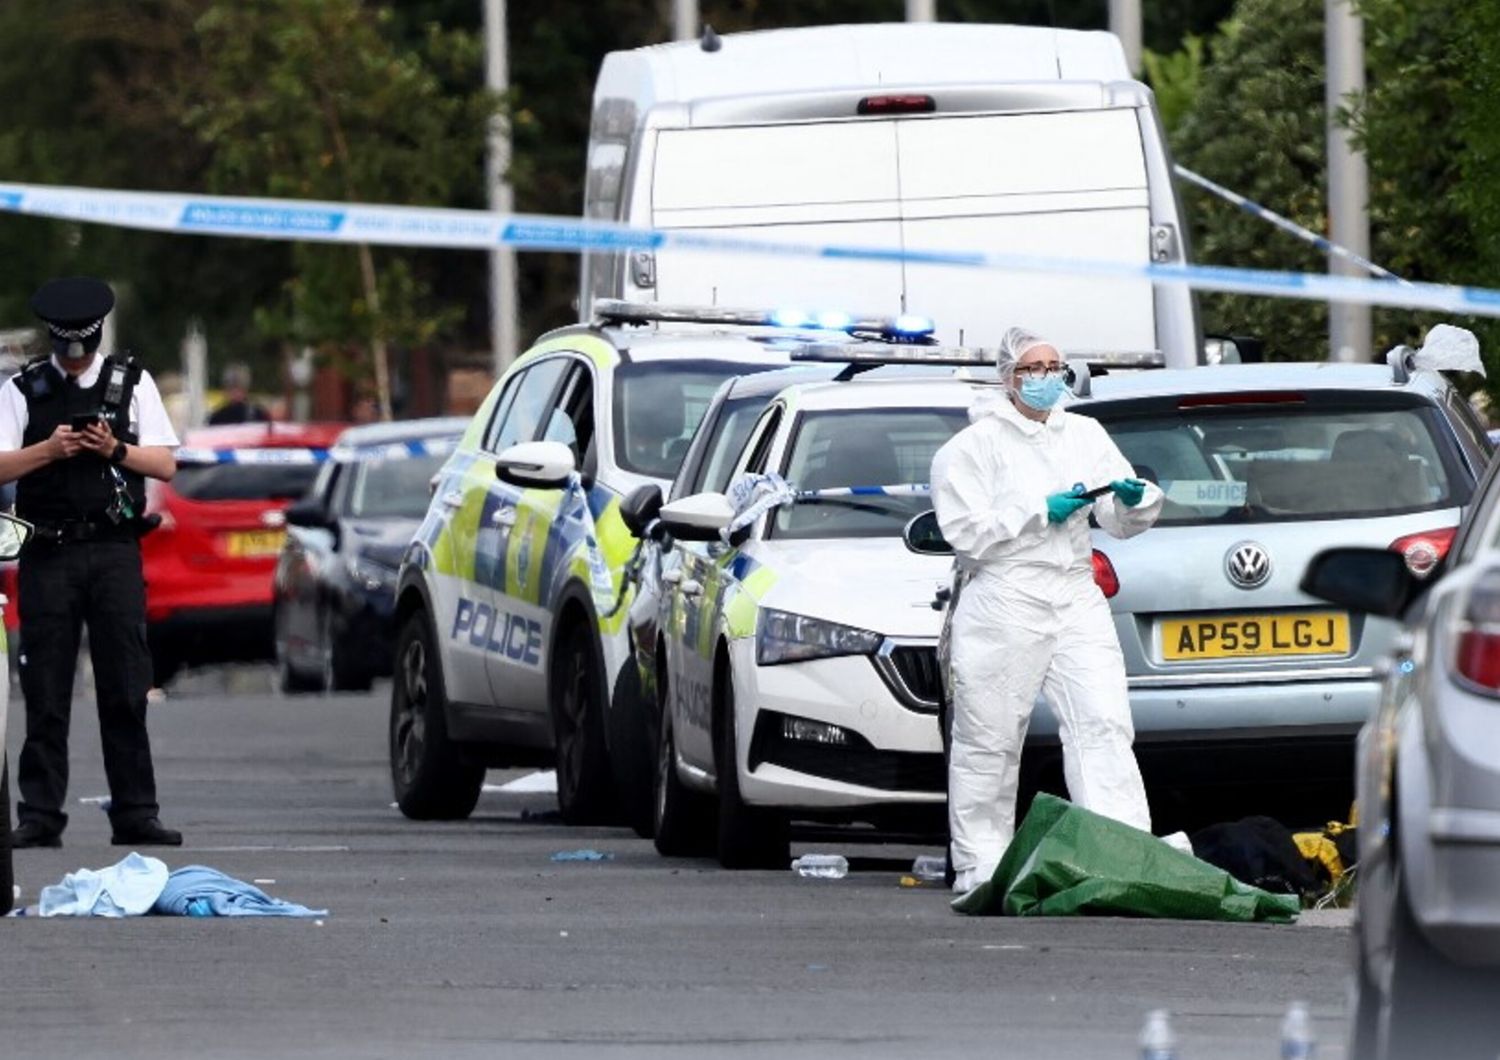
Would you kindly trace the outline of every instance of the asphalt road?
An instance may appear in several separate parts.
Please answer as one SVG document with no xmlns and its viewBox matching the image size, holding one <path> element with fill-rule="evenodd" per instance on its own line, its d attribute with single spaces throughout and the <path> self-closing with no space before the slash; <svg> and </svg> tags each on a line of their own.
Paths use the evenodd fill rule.
<svg viewBox="0 0 1500 1060">
<path fill-rule="evenodd" d="M 0 1057 L 374 1057 L 758 1055 L 1131 1058 L 1145 1011 L 1170 1008 L 1186 1060 L 1274 1057 L 1281 1014 L 1293 998 L 1311 1002 L 1324 1059 L 1340 1056 L 1348 930 L 1339 916 L 1287 927 L 1105 920 L 975 920 L 951 915 L 942 889 L 898 887 L 901 869 L 919 849 L 817 843 L 863 859 L 844 881 L 802 880 L 787 872 L 727 873 L 706 862 L 666 860 L 624 829 L 566 829 L 548 811 L 548 797 L 489 791 L 471 821 L 449 824 L 409 823 L 392 808 L 385 760 L 385 696 L 286 699 L 263 693 L 264 675 L 242 673 L 227 686 L 199 678 L 152 709 L 163 819 L 188 835 L 184 849 L 160 853 L 170 866 L 206 863 L 294 901 L 331 910 L 324 920 L 0 920 Z M 61 850 L 16 852 L 24 902 L 74 868 L 107 866 L 126 852 L 110 846 L 106 815 L 84 799 L 105 795 L 91 700 L 76 703 L 70 824 Z M 604 863 L 552 863 L 551 854 L 583 847 L 614 855 Z M 12 721 L 12 762 L 23 727 L 18 703 Z M 496 786 L 520 775 L 492 773 Z"/>
</svg>

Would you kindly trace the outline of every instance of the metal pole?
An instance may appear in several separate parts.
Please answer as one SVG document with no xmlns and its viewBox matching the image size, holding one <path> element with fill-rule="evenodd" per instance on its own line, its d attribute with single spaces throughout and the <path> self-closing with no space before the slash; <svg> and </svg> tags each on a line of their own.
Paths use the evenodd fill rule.
<svg viewBox="0 0 1500 1060">
<path fill-rule="evenodd" d="M 696 39 L 699 35 L 700 19 L 699 4 L 698 0 L 674 0 L 674 39 L 681 41 Z"/>
<path fill-rule="evenodd" d="M 1139 77 L 1142 69 L 1142 11 L 1141 0 L 1109 0 L 1109 30 L 1121 40 L 1132 76 Z"/>
<path fill-rule="evenodd" d="M 515 359 L 519 343 L 516 254 L 512 248 L 502 247 L 491 251 L 489 296 L 491 315 L 492 364 L 497 377 Z M 507 177 L 512 152 L 509 115 L 491 118 L 486 165 L 486 178 L 490 211 L 508 214 L 514 211 L 513 189 Z M 506 0 L 484 0 L 484 14 L 486 49 L 486 85 L 496 93 L 505 97 L 509 91 Z"/>
<path fill-rule="evenodd" d="M 1352 94 L 1362 92 L 1365 84 L 1363 25 L 1349 0 L 1325 0 L 1326 102 L 1329 239 L 1364 257 L 1369 257 L 1368 176 L 1366 157 L 1354 148 L 1349 131 L 1337 125 L 1337 112 Z M 1372 350 L 1371 312 L 1368 306 L 1343 303 L 1330 303 L 1330 359 L 1337 361 L 1369 361 Z M 1338 256 L 1329 256 L 1330 274 L 1360 275 L 1358 267 Z"/>
<path fill-rule="evenodd" d="M 937 20 L 936 0 L 906 0 L 906 22 L 932 22 Z"/>
<path fill-rule="evenodd" d="M 206 399 L 207 381 L 207 343 L 200 321 L 193 319 L 189 324 L 181 344 L 181 356 L 186 398 L 186 427 L 199 427 L 206 422 L 208 412 Z"/>
</svg>

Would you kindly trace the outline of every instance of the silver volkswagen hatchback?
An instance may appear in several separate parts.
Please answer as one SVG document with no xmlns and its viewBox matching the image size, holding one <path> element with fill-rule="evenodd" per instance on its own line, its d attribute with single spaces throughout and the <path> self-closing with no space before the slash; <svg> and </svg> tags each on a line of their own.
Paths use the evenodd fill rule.
<svg viewBox="0 0 1500 1060">
<path fill-rule="evenodd" d="M 1331 606 L 1304 593 L 1298 585 L 1313 555 L 1332 545 L 1370 546 L 1398 553 L 1414 578 L 1428 577 L 1444 558 L 1493 448 L 1463 396 L 1438 372 L 1410 370 L 1404 361 L 1391 366 L 1291 363 L 1123 373 L 1093 379 L 1090 393 L 1069 407 L 1101 421 L 1140 475 L 1159 483 L 1168 497 L 1157 526 L 1124 542 L 1095 532 L 1095 580 L 1110 600 L 1128 671 L 1138 751 L 1158 816 L 1192 823 L 1207 786 L 1254 784 L 1259 812 L 1318 820 L 1349 808 L 1355 734 L 1379 702 L 1378 661 L 1391 650 L 1398 626 L 1388 619 Z M 1045 766 L 1057 734 L 1050 712 L 1038 711 L 1032 727 Z"/>
</svg>

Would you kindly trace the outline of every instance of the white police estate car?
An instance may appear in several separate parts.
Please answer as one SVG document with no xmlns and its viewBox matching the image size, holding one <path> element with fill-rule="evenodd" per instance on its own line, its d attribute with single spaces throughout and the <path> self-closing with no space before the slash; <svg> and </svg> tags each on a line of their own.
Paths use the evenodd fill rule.
<svg viewBox="0 0 1500 1060">
<path fill-rule="evenodd" d="M 935 823 L 946 794 L 934 649 L 943 618 L 933 607 L 936 590 L 949 580 L 949 560 L 910 552 L 901 538 L 907 521 L 930 505 L 926 485 L 935 451 L 966 425 L 976 385 L 946 378 L 875 378 L 846 373 L 835 380 L 791 385 L 767 405 L 724 475 L 704 477 L 690 461 L 659 514 L 660 526 L 676 542 L 664 559 L 653 672 L 660 711 L 656 843 L 665 854 L 692 853 L 712 843 L 709 794 L 717 799 L 717 851 L 725 867 L 785 867 L 790 818 Z M 726 467 L 709 446 L 698 461 Z"/>
<path fill-rule="evenodd" d="M 392 774 L 398 805 L 411 818 L 465 817 L 476 803 L 486 765 L 556 761 L 561 811 L 569 821 L 599 820 L 625 810 L 639 828 L 649 827 L 649 793 L 639 810 L 617 804 L 612 766 L 632 790 L 650 791 L 653 751 L 635 730 L 621 730 L 615 705 L 636 693 L 625 624 L 629 593 L 623 571 L 637 544 L 622 520 L 622 500 L 642 485 L 663 486 L 672 479 L 714 391 L 728 377 L 787 364 L 787 346 L 800 332 L 777 325 L 817 323 L 760 313 L 600 303 L 597 324 L 566 327 L 543 337 L 498 381 L 434 483 L 432 503 L 403 560 L 397 584 L 395 669 L 389 731 Z M 823 319 L 824 327 L 855 329 L 861 322 Z"/>
</svg>

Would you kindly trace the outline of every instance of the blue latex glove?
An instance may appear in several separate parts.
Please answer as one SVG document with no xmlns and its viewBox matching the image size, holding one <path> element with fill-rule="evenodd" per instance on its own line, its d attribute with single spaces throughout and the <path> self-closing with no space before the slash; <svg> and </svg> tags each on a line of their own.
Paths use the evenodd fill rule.
<svg viewBox="0 0 1500 1060">
<path fill-rule="evenodd" d="M 1079 497 L 1068 492 L 1059 492 L 1046 497 L 1046 503 L 1049 523 L 1055 524 L 1063 522 L 1079 510 L 1092 504 L 1092 500 Z"/>
<path fill-rule="evenodd" d="M 1111 481 L 1111 489 L 1115 497 L 1119 499 L 1126 507 L 1134 507 L 1140 504 L 1144 498 L 1146 483 L 1142 480 L 1133 478 Z"/>
</svg>

